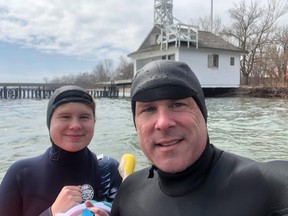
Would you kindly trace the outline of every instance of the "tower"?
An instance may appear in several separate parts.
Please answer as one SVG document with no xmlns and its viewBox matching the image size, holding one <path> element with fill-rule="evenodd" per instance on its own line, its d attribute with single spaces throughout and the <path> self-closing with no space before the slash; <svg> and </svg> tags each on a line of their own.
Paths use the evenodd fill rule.
<svg viewBox="0 0 288 216">
<path fill-rule="evenodd" d="M 161 50 L 164 48 L 168 49 L 168 44 L 174 43 L 176 47 L 180 47 L 183 42 L 189 47 L 193 43 L 197 49 L 198 47 L 198 28 L 194 26 L 185 24 L 173 17 L 173 0 L 154 0 L 154 26 L 158 27 L 162 31 L 157 40 L 157 43 L 160 44 Z"/>
<path fill-rule="evenodd" d="M 173 24 L 173 0 L 155 0 L 154 5 L 154 25 L 164 26 L 165 25 L 169 25 Z"/>
</svg>

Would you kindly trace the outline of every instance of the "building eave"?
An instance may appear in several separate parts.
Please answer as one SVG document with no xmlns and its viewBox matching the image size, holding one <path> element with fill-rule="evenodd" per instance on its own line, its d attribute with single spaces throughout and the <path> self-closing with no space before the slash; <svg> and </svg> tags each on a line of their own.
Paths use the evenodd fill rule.
<svg viewBox="0 0 288 216">
<path fill-rule="evenodd" d="M 199 31 L 199 35 L 198 48 L 199 50 L 206 49 L 222 50 L 224 51 L 235 52 L 239 53 L 243 55 L 247 54 L 248 52 L 242 49 L 237 47 L 221 38 L 221 37 L 217 36 L 210 32 L 203 31 Z M 133 57 L 133 56 L 138 54 L 156 51 L 162 50 L 160 45 L 156 43 L 156 39 L 155 37 L 160 34 L 160 29 L 155 26 L 154 26 L 143 42 L 137 50 L 128 54 L 127 56 L 129 57 Z M 195 45 L 191 44 L 190 45 L 188 49 L 194 50 L 196 49 Z M 174 43 L 170 43 L 172 44 L 168 44 L 168 49 L 172 47 L 175 47 Z M 185 42 L 182 43 L 178 48 L 182 48 L 185 47 Z"/>
</svg>

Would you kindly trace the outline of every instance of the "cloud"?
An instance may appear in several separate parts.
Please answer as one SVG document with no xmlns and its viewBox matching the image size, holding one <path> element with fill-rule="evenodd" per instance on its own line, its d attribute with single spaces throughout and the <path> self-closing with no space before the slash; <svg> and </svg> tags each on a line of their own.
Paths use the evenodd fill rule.
<svg viewBox="0 0 288 216">
<path fill-rule="evenodd" d="M 134 1 L 128 0 L 115 1 L 109 0 L 27 0 L 0 0 L 0 41 L 7 41 L 18 44 L 26 48 L 32 48 L 44 52 L 76 57 L 83 59 L 118 59 L 121 55 L 125 55 L 136 50 L 141 44 L 153 26 L 154 12 L 154 0 L 138 0 Z M 209 16 L 211 11 L 211 6 L 210 1 L 206 2 L 199 2 L 199 0 L 178 0 L 173 2 L 173 15 L 177 18 L 185 23 L 189 23 L 189 20 L 196 19 L 201 16 Z M 222 0 L 218 0 L 214 2 L 214 15 L 225 16 L 229 8 L 233 7 L 233 2 Z"/>
<path fill-rule="evenodd" d="M 145 1 L 140 1 L 135 4 L 131 5 L 131 1 L 106 1 L 84 0 L 70 1 L 72 0 L 24 0 L 26 1 L 18 0 L 0 0 L 0 40 L 7 41 L 20 44 L 25 47 L 38 49 L 47 52 L 53 52 L 66 55 L 77 56 L 83 58 L 94 58 L 98 59 L 109 58 L 117 58 L 124 53 L 128 53 L 135 50 L 140 44 L 147 33 L 147 28 L 152 28 L 153 22 L 153 5 L 145 4 Z"/>
</svg>

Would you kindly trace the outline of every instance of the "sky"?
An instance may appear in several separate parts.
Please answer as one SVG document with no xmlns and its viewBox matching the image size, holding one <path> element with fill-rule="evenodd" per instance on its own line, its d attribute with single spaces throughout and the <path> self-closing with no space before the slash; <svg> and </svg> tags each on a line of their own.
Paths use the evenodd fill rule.
<svg viewBox="0 0 288 216">
<path fill-rule="evenodd" d="M 98 63 L 108 59 L 113 60 L 115 67 L 121 56 L 127 57 L 128 54 L 137 50 L 152 28 L 154 19 L 154 0 L 0 0 L 0 83 L 6 82 L 11 83 L 42 83 L 64 75 L 75 75 L 85 72 L 92 72 Z M 173 0 L 173 16 L 188 25 L 191 19 L 196 19 L 201 16 L 210 16 L 212 0 Z M 241 1 L 213 0 L 213 15 L 222 17 L 222 24 L 228 19 L 228 9 L 233 8 L 233 3 Z M 287 16 L 279 21 L 288 24 Z"/>
</svg>

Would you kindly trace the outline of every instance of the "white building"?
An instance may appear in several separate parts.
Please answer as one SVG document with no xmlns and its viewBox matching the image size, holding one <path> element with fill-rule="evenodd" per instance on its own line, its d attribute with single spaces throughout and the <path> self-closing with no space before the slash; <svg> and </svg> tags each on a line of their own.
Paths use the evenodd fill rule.
<svg viewBox="0 0 288 216">
<path fill-rule="evenodd" d="M 151 61 L 159 59 L 166 59 L 186 62 L 194 72 L 198 78 L 203 88 L 238 88 L 240 85 L 240 61 L 241 55 L 245 54 L 244 50 L 238 48 L 210 32 L 200 31 L 194 26 L 184 24 L 172 17 L 172 11 L 173 5 L 172 0 L 155 0 L 154 7 L 154 26 L 137 51 L 131 53 L 127 56 L 133 59 L 134 67 L 134 73 L 146 64 Z M 178 22 L 175 24 L 175 20 Z"/>
</svg>

